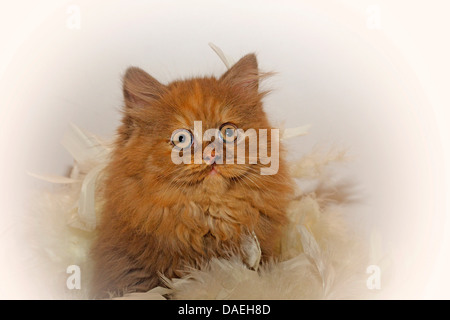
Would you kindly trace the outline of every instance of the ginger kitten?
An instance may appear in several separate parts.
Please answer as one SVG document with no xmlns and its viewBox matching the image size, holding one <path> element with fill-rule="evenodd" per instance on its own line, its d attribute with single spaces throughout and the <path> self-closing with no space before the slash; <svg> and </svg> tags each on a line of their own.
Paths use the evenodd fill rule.
<svg viewBox="0 0 450 320">
<path fill-rule="evenodd" d="M 272 128 L 263 109 L 261 100 L 266 92 L 259 92 L 260 73 L 254 53 L 245 56 L 219 78 L 208 77 L 177 81 L 164 85 L 139 68 L 132 67 L 127 70 L 123 82 L 125 104 L 122 121 L 111 160 L 105 172 L 104 197 L 105 201 L 97 236 L 91 252 L 95 264 L 91 296 L 100 298 L 132 292 L 146 291 L 161 284 L 159 273 L 169 278 L 182 276 L 186 266 L 199 267 L 214 257 L 227 257 L 231 254 L 242 254 L 241 245 L 244 237 L 254 232 L 260 243 L 263 262 L 278 256 L 282 226 L 286 221 L 286 208 L 293 194 L 293 184 L 281 155 L 276 174 L 262 175 L 260 169 L 269 165 L 252 161 L 248 145 L 245 154 L 246 164 L 227 163 L 223 160 L 228 156 L 224 147 L 214 151 L 200 163 L 176 164 L 171 160 L 173 150 L 193 150 L 192 160 L 196 151 L 202 152 L 210 143 L 193 134 L 194 121 L 201 121 L 203 130 L 216 128 L 224 144 L 238 148 L 237 129 L 246 130 L 252 128 L 258 131 Z M 267 150 L 271 151 L 270 134 Z"/>
</svg>

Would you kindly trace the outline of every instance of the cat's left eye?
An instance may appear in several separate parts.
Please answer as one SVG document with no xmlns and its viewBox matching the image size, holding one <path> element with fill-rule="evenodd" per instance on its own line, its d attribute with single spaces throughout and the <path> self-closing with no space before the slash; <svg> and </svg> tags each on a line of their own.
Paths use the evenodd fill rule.
<svg viewBox="0 0 450 320">
<path fill-rule="evenodd" d="M 193 138 L 192 134 L 189 130 L 183 129 L 178 129 L 173 132 L 173 133 L 171 137 L 171 143 L 176 147 L 180 149 L 185 149 L 191 147 L 191 146 L 193 142 Z"/>
<path fill-rule="evenodd" d="M 219 130 L 219 136 L 222 141 L 226 143 L 230 143 L 234 142 L 237 138 L 237 128 L 234 124 L 230 123 L 226 123 L 222 125 Z"/>
</svg>

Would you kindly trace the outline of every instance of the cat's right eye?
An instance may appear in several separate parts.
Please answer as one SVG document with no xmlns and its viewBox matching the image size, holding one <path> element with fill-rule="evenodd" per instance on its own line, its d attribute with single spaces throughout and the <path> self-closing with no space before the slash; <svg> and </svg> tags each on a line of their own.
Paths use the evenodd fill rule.
<svg viewBox="0 0 450 320">
<path fill-rule="evenodd" d="M 184 129 L 178 129 L 173 132 L 173 133 L 171 137 L 171 143 L 176 147 L 180 149 L 184 149 L 188 148 L 192 145 L 193 141 L 193 137 L 192 133 L 188 130 Z"/>
</svg>

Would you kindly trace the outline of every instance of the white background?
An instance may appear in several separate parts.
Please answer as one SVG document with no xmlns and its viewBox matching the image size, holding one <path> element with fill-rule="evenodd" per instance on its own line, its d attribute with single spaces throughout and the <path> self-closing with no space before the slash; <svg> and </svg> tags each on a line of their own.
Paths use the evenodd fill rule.
<svg viewBox="0 0 450 320">
<path fill-rule="evenodd" d="M 27 261 L 17 249 L 20 229 L 19 217 L 28 214 L 23 208 L 24 195 L 30 187 L 39 187 L 25 172 L 65 174 L 72 160 L 59 142 L 70 122 L 106 138 L 112 137 L 119 120 L 121 101 L 120 77 L 128 65 L 139 65 L 164 83 L 176 78 L 210 74 L 219 75 L 226 69 L 206 43 L 213 42 L 235 61 L 248 52 L 256 52 L 262 69 L 279 73 L 266 84 L 275 90 L 266 100 L 266 109 L 273 121 L 288 126 L 313 125 L 309 136 L 292 140 L 288 146 L 291 157 L 298 157 L 317 145 L 347 147 L 354 161 L 344 169 L 358 185 L 363 202 L 349 211 L 366 231 L 376 230 L 381 234 L 383 251 L 391 257 L 394 271 L 393 286 L 386 297 L 413 298 L 449 298 L 450 240 L 449 236 L 450 84 L 448 1 L 376 1 L 354 0 L 326 1 L 93 1 L 47 1 L 18 1 L 0 4 L 0 240 L 1 277 L 0 296 L 20 298 L 20 291 L 30 284 L 21 282 L 21 265 Z M 73 4 L 80 10 L 80 29 L 69 29 L 71 14 L 67 11 Z M 373 26 L 373 7 L 380 12 L 374 19 L 380 24 Z"/>
</svg>

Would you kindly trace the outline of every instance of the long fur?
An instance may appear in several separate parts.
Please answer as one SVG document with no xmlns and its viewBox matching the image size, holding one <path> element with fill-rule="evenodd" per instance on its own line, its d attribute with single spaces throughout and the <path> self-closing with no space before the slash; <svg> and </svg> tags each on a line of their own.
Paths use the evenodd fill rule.
<svg viewBox="0 0 450 320">
<path fill-rule="evenodd" d="M 196 121 L 202 121 L 204 129 L 216 128 L 225 123 L 232 123 L 245 130 L 249 128 L 270 130 L 271 126 L 262 108 L 261 98 L 265 94 L 258 90 L 260 77 L 255 56 L 251 54 L 242 58 L 220 78 L 196 78 L 163 85 L 139 68 L 129 68 L 124 78 L 125 112 L 110 163 L 105 171 L 106 179 L 103 195 L 105 202 L 91 256 L 95 263 L 91 296 L 100 298 L 112 293 L 118 296 L 128 292 L 143 292 L 161 284 L 159 273 L 170 278 L 183 275 L 183 270 L 186 266 L 197 267 L 214 257 L 228 258 L 231 254 L 241 252 L 242 239 L 254 231 L 261 245 L 262 261 L 279 257 L 280 236 L 286 221 L 286 208 L 293 195 L 294 184 L 281 155 L 277 174 L 271 175 L 260 175 L 259 171 L 265 164 L 216 164 L 219 174 L 210 175 L 211 167 L 207 164 L 176 165 L 170 161 L 172 147 L 168 141 L 173 131 L 179 128 L 191 129 Z M 203 149 L 208 145 L 204 142 L 200 142 Z M 270 136 L 266 144 L 271 145 Z"/>
</svg>

